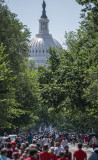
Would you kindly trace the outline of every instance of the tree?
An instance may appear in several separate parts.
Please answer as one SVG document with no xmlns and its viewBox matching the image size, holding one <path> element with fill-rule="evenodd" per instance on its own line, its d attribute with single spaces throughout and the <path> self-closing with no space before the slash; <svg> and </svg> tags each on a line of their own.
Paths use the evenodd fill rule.
<svg viewBox="0 0 98 160">
<path fill-rule="evenodd" d="M 96 24 L 94 21 L 93 13 L 89 12 L 87 17 L 84 17 L 84 18 L 79 29 L 75 32 L 65 33 L 65 38 L 67 49 L 66 51 L 62 49 L 58 51 L 50 49 L 50 56 L 49 60 L 48 65 L 47 67 L 39 68 L 39 77 L 40 87 L 42 91 L 41 95 L 43 99 L 43 102 L 49 106 L 47 107 L 51 110 L 53 107 L 56 112 L 56 113 L 65 110 L 64 114 L 69 113 L 70 110 L 72 112 L 71 116 L 68 115 L 72 124 L 74 123 L 81 127 L 85 126 L 83 127 L 90 129 L 89 127 L 93 127 L 96 122 L 97 122 L 98 108 L 97 110 L 98 103 L 96 93 L 98 92 L 97 85 L 97 73 L 98 67 L 97 62 L 98 56 L 97 58 L 98 42 L 98 36 Z M 75 115 L 72 122 L 71 117 L 73 114 Z M 95 128 L 97 132 L 98 130 L 97 125 L 95 125 Z M 87 121 L 87 123 L 82 123 L 82 121 Z"/>
<path fill-rule="evenodd" d="M 87 98 L 87 100 L 92 102 L 92 106 L 94 106 L 97 110 L 98 100 L 97 102 L 97 97 L 96 93 L 98 92 L 98 88 L 97 86 L 98 82 L 97 80 L 98 66 L 97 62 L 98 58 L 98 53 L 97 55 L 98 47 L 98 2 L 95 0 L 83 0 L 85 1 L 81 0 L 77 0 L 77 2 L 81 5 L 86 6 L 84 7 L 86 8 L 82 9 L 82 13 L 81 18 L 82 16 L 83 20 L 81 24 L 83 27 L 84 25 L 87 33 L 88 39 L 87 38 L 88 42 L 87 40 L 90 56 L 89 61 L 93 62 L 92 63 L 88 72 L 88 82 L 90 79 L 90 84 L 87 89 L 86 87 L 85 93 L 85 97 Z"/>
<path fill-rule="evenodd" d="M 8 125 L 7 119 L 8 117 L 9 112 L 9 108 L 13 108 L 12 107 L 14 103 L 14 87 L 13 89 L 12 85 L 14 78 L 12 78 L 12 73 L 11 69 L 7 67 L 7 66 L 9 62 L 7 60 L 7 55 L 8 57 L 7 53 L 5 56 L 4 52 L 5 48 L 3 47 L 3 43 L 0 47 L 0 128 L 2 128 Z"/>
<path fill-rule="evenodd" d="M 27 67 L 28 62 L 29 50 L 28 42 L 29 44 L 29 37 L 30 33 L 27 28 L 26 26 L 25 26 L 18 20 L 16 15 L 10 12 L 10 11 L 3 1 L 0 0 L 0 45 L 2 42 L 5 49 L 3 53 L 6 58 L 6 63 L 5 61 L 6 66 L 6 70 L 11 71 L 9 78 L 9 81 L 11 77 L 11 81 L 12 79 L 10 86 L 9 85 L 10 91 L 12 87 L 14 91 L 13 97 L 11 94 L 11 98 L 9 98 L 10 94 L 8 94 L 4 93 L 4 97 L 8 95 L 7 100 L 8 98 L 11 104 L 12 104 L 12 98 L 14 99 L 13 101 L 13 105 L 10 105 L 5 104 L 5 108 L 7 108 L 8 106 L 7 112 L 7 116 L 5 117 L 5 121 L 8 122 L 6 126 L 4 122 L 4 127 L 5 129 L 9 128 L 14 129 L 21 126 L 26 125 L 33 121 L 38 118 L 35 114 L 35 112 L 38 101 L 37 93 L 38 91 L 37 87 L 38 87 L 36 80 L 36 72 L 35 70 L 31 71 L 31 67 Z M 3 72 L 0 69 L 1 73 Z M 6 81 L 6 85 L 8 84 Z M 1 107 L 3 107 L 3 105 L 0 106 Z M 37 85 L 36 87 L 34 86 Z"/>
</svg>

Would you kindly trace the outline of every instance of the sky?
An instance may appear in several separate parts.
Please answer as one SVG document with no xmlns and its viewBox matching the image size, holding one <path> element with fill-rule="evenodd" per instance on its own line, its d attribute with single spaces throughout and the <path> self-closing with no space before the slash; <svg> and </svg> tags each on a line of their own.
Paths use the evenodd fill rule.
<svg viewBox="0 0 98 160">
<path fill-rule="evenodd" d="M 80 24 L 78 23 L 81 21 L 80 16 L 81 11 L 82 7 L 74 0 L 45 0 L 46 4 L 46 13 L 49 20 L 49 31 L 52 36 L 61 43 L 61 46 L 65 41 L 65 37 L 64 39 L 65 32 L 76 31 L 76 29 L 78 29 Z M 5 0 L 5 1 L 12 13 L 18 14 L 17 15 L 18 19 L 25 25 L 28 27 L 31 33 L 31 39 L 35 37 L 39 30 L 39 20 L 42 14 L 42 4 L 43 0 Z"/>
</svg>

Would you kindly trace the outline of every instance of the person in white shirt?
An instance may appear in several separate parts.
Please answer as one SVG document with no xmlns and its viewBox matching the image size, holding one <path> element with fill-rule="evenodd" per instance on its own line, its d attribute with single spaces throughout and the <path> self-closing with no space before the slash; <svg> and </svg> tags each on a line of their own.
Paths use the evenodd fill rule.
<svg viewBox="0 0 98 160">
<path fill-rule="evenodd" d="M 61 143 L 63 148 L 66 148 L 64 147 L 68 146 L 68 142 L 64 137 Z"/>
<path fill-rule="evenodd" d="M 39 143 L 41 148 L 42 148 L 42 139 L 43 138 L 39 137 L 38 142 Z"/>
<path fill-rule="evenodd" d="M 48 143 L 48 137 L 46 135 L 44 139 L 43 137 L 42 143 L 42 147 L 46 144 Z"/>
<path fill-rule="evenodd" d="M 58 158 L 60 157 L 60 152 L 63 151 L 64 151 L 64 150 L 63 146 L 62 148 L 59 142 L 56 143 L 55 153 Z"/>
</svg>

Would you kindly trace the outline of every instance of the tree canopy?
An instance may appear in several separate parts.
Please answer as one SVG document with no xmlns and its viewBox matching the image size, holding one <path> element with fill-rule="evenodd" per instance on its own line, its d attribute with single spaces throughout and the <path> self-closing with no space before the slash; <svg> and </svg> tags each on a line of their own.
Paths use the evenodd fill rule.
<svg viewBox="0 0 98 160">
<path fill-rule="evenodd" d="M 50 56 L 47 67 L 40 67 L 38 71 L 39 73 L 39 80 L 40 84 L 41 94 L 44 104 L 48 106 L 48 109 L 53 116 L 52 111 L 58 115 L 61 113 L 62 125 L 68 127 L 66 123 L 69 125 L 76 130 L 77 126 L 79 127 L 78 129 L 82 128 L 90 130 L 90 128 L 94 128 L 98 133 L 98 128 L 96 124 L 98 119 L 97 120 L 98 112 L 98 99 L 97 95 L 98 89 L 98 79 L 97 81 L 98 66 L 97 62 L 98 60 L 98 56 L 97 52 L 98 50 L 98 46 L 97 13 L 98 15 L 97 8 L 97 3 L 94 1 L 87 1 L 77 0 L 78 4 L 85 5 L 81 15 L 82 21 L 79 29 L 75 32 L 65 33 L 65 44 L 68 49 L 60 49 L 59 51 L 55 49 L 50 49 Z M 61 120 L 60 125 L 61 127 Z M 68 122 L 67 120 L 68 117 Z M 64 121 L 65 118 L 65 123 Z M 54 119 L 55 122 L 55 118 Z"/>
<path fill-rule="evenodd" d="M 36 68 L 33 61 L 28 61 L 29 53 L 29 41 L 30 33 L 27 27 L 18 20 L 16 15 L 11 12 L 5 4 L 3 0 L 0 0 L 0 131 L 8 130 L 11 131 L 17 128 L 24 128 L 26 129 L 34 127 L 35 129 L 39 129 L 40 125 L 44 123 L 48 125 L 51 124 L 56 128 L 60 130 L 70 131 L 71 130 L 85 132 L 89 131 L 92 127 L 98 133 L 97 119 L 98 115 L 98 100 L 97 96 L 98 88 L 98 79 L 97 81 L 98 66 L 97 62 L 98 58 L 98 17 L 98 5 L 96 1 L 92 0 L 76 0 L 79 4 L 85 6 L 82 10 L 81 15 L 82 20 L 79 28 L 74 32 L 72 31 L 68 33 L 65 32 L 65 43 L 66 49 L 60 48 L 61 49 L 49 48 L 50 57 L 47 62 L 46 66 Z"/>
<path fill-rule="evenodd" d="M 29 55 L 29 45 L 28 47 L 30 33 L 26 26 L 25 26 L 18 20 L 16 15 L 10 12 L 10 11 L 3 1 L 0 0 L 0 42 L 1 46 L 0 51 L 0 111 L 1 109 L 0 115 L 1 113 L 0 120 L 0 130 L 3 130 L 9 128 L 14 129 L 18 127 L 19 128 L 24 125 L 27 125 L 36 119 L 37 119 L 37 116 L 32 113 L 35 112 L 37 104 L 38 104 L 38 97 L 36 93 L 37 92 L 38 94 L 38 84 L 36 79 L 37 75 L 35 69 L 32 73 L 30 70 L 30 67 L 27 67 L 27 63 Z M 28 66 L 29 66 L 30 61 L 29 63 L 28 61 Z"/>
</svg>

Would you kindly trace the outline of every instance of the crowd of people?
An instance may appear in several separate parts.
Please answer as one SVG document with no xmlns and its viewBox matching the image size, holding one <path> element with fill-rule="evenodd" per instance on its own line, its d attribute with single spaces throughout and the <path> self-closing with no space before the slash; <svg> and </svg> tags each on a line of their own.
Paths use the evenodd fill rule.
<svg viewBox="0 0 98 160">
<path fill-rule="evenodd" d="M 87 154 L 86 152 L 82 150 L 83 144 L 82 146 L 81 140 L 78 144 L 77 142 L 78 146 L 77 150 L 74 151 L 73 154 L 69 151 L 69 146 L 68 141 L 66 136 L 56 137 L 56 135 L 55 133 L 51 135 L 48 133 L 49 134 L 44 133 L 42 136 L 41 134 L 35 135 L 35 136 L 30 133 L 29 134 L 23 135 L 18 135 L 16 139 L 13 141 L 12 142 L 10 138 L 7 138 L 5 142 L 0 146 L 0 160 L 11 160 L 9 159 L 18 160 L 87 160 Z M 89 158 L 89 160 L 98 160 L 98 149 L 95 149 L 93 153 Z M 72 140 L 73 144 L 76 142 L 75 137 L 73 137 Z M 85 142 L 87 139 L 87 137 L 85 137 Z"/>
</svg>

